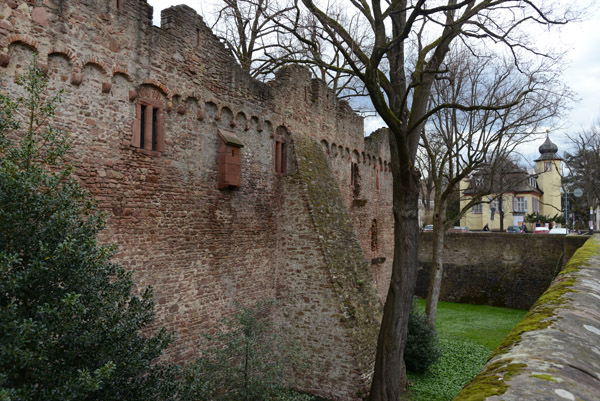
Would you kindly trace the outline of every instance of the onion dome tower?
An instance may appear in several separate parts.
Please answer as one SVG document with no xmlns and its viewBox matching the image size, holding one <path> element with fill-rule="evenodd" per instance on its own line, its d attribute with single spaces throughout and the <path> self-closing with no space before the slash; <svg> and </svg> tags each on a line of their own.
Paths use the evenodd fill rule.
<svg viewBox="0 0 600 401">
<path fill-rule="evenodd" d="M 558 146 L 552 142 L 547 134 L 545 142 L 538 148 L 540 154 L 539 158 L 535 160 L 536 164 L 536 170 L 538 186 L 543 193 L 543 197 L 540 208 L 540 213 L 550 217 L 561 213 L 561 198 L 562 170 L 561 165 L 562 159 L 558 154 Z"/>
</svg>

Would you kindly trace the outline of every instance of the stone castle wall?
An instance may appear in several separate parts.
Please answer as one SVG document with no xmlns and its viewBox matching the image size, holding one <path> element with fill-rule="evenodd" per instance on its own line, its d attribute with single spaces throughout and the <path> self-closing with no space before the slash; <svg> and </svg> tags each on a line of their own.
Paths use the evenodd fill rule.
<svg viewBox="0 0 600 401">
<path fill-rule="evenodd" d="M 71 153 L 78 177 L 110 215 L 103 239 L 119 245 L 117 261 L 133 271 L 137 285 L 154 287 L 158 325 L 174 330 L 177 340 L 166 356 L 174 361 L 186 361 L 200 355 L 204 333 L 214 329 L 232 311 L 235 300 L 247 304 L 262 298 L 279 298 L 283 311 L 275 317 L 282 329 L 289 329 L 305 346 L 304 353 L 315 362 L 309 370 L 297 372 L 297 387 L 336 399 L 352 399 L 368 384 L 379 312 L 379 296 L 386 290 L 392 252 L 391 177 L 387 139 L 382 131 L 364 139 L 362 119 L 320 81 L 311 79 L 307 69 L 286 67 L 269 83 L 256 82 L 241 70 L 198 15 L 186 5 L 163 10 L 160 28 L 151 25 L 152 8 L 143 0 L 63 1 L 0 0 L 0 79 L 3 90 L 18 93 L 15 77 L 23 74 L 37 52 L 49 79 L 51 89 L 64 91 L 56 125 L 72 134 L 74 145 Z M 242 143 L 239 188 L 218 189 L 218 165 L 219 131 L 233 134 Z M 144 122 L 139 109 L 148 103 L 158 110 L 157 146 L 154 150 L 135 144 L 134 137 Z M 298 164 L 296 149 L 301 143 L 306 152 L 327 163 L 318 165 L 320 178 L 329 180 L 329 191 L 310 189 L 311 164 Z M 348 242 L 331 255 L 318 224 L 330 224 L 337 232 L 330 236 Z M 281 139 L 287 144 L 286 173 L 275 173 L 275 142 Z M 312 206 L 331 197 L 331 210 L 316 218 Z"/>
</svg>

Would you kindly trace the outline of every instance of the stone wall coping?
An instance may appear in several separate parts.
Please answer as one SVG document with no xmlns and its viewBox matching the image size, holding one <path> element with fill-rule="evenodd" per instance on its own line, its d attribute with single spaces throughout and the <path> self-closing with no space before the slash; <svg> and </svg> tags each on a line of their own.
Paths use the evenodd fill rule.
<svg viewBox="0 0 600 401">
<path fill-rule="evenodd" d="M 548 290 L 540 297 L 527 314 L 513 329 L 487 362 L 482 372 L 471 381 L 453 401 L 496 400 L 514 401 L 521 400 L 597 400 L 600 392 L 600 235 L 596 234 L 577 250 L 566 266 L 558 275 Z"/>
</svg>

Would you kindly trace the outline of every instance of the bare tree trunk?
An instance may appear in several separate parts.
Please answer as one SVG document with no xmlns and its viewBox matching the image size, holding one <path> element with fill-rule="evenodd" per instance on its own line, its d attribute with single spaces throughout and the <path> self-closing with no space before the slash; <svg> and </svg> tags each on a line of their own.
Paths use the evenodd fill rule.
<svg viewBox="0 0 600 401">
<path fill-rule="evenodd" d="M 443 252 L 446 217 L 447 201 L 436 198 L 434 207 L 435 211 L 433 224 L 434 228 L 433 234 L 432 253 L 432 260 L 429 285 L 426 303 L 426 314 L 429 324 L 436 326 L 437 307 L 440 293 L 443 274 Z"/>
<path fill-rule="evenodd" d="M 388 294 L 385 302 L 383 318 L 379 333 L 374 375 L 369 400 L 374 401 L 399 401 L 405 391 L 406 381 L 406 375 L 403 357 L 406 338 L 409 313 L 415 288 L 418 263 L 418 195 L 419 173 L 413 169 L 406 180 L 394 179 L 394 205 L 393 209 L 395 225 L 394 230 L 394 256 L 391 280 Z M 404 185 L 399 181 L 405 181 Z"/>
<path fill-rule="evenodd" d="M 504 232 L 504 201 L 503 203 L 504 194 L 500 194 L 498 203 L 499 207 L 500 228 L 500 232 Z"/>
</svg>

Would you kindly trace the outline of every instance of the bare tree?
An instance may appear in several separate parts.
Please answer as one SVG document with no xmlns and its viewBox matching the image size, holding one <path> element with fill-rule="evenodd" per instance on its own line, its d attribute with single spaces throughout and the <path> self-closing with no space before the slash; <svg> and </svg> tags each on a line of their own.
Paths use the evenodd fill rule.
<svg viewBox="0 0 600 401">
<path fill-rule="evenodd" d="M 590 208 L 596 208 L 600 206 L 600 121 L 591 127 L 573 135 L 568 135 L 573 147 L 573 152 L 565 152 L 565 160 L 569 170 L 569 174 L 565 179 L 566 186 L 572 191 L 578 188 L 583 190 L 583 196 L 584 203 L 574 198 L 574 203 L 579 212 L 580 218 L 584 224 L 588 221 Z"/>
<path fill-rule="evenodd" d="M 570 99 L 570 92 L 561 82 L 554 67 L 556 59 L 545 59 L 543 63 L 535 63 L 519 68 L 509 60 L 479 54 L 475 56 L 466 48 L 461 46 L 448 54 L 445 64 L 447 71 L 443 79 L 434 82 L 430 104 L 430 108 L 439 110 L 429 121 L 421 136 L 422 151 L 419 155 L 429 167 L 426 173 L 434 188 L 434 198 L 432 260 L 426 310 L 429 323 L 435 326 L 437 309 L 443 273 L 443 249 L 445 232 L 473 206 L 491 200 L 486 195 L 492 194 L 501 204 L 506 188 L 514 188 L 516 179 L 527 182 L 527 173 L 523 178 L 522 169 L 516 168 L 514 162 L 506 162 L 520 144 L 534 139 L 540 124 L 557 117 L 566 100 Z M 470 200 L 453 219 L 447 219 L 448 198 L 459 188 L 459 183 L 474 172 L 479 172 L 480 184 L 469 195 Z M 460 104 L 471 106 L 467 109 L 457 108 L 439 108 L 445 104 Z"/>
<path fill-rule="evenodd" d="M 276 52 L 280 47 L 280 31 L 278 21 L 284 15 L 293 9 L 293 2 L 286 0 L 221 0 L 223 4 L 216 12 L 215 20 L 211 28 L 225 44 L 244 71 L 249 73 L 256 78 L 268 77 L 280 64 L 273 65 L 272 59 L 266 55 L 270 52 Z M 289 28 L 296 29 L 295 25 Z"/>
<path fill-rule="evenodd" d="M 415 163 L 420 134 L 429 117 L 446 108 L 483 109 L 488 106 L 466 106 L 460 103 L 443 104 L 435 108 L 427 108 L 434 82 L 444 76 L 444 60 L 453 42 L 462 41 L 475 55 L 486 46 L 501 49 L 512 57 L 516 68 L 522 68 L 522 59 L 541 55 L 541 51 L 528 41 L 523 27 L 538 24 L 544 27 L 565 23 L 574 16 L 562 3 L 548 1 L 540 5 L 528 0 L 454 0 L 430 2 L 423 0 L 403 0 L 385 1 L 349 0 L 352 10 L 372 33 L 373 42 L 367 47 L 361 46 L 353 36 L 351 30 L 314 0 L 296 0 L 318 19 L 330 41 L 343 55 L 349 67 L 345 69 L 331 64 L 325 67 L 354 74 L 363 82 L 375 109 L 391 130 L 390 146 L 393 188 L 394 241 L 395 245 L 392 274 L 379 335 L 370 400 L 400 400 L 405 387 L 405 374 L 403 357 L 409 311 L 415 287 L 418 262 L 418 200 L 420 176 Z M 410 50 L 414 49 L 414 63 L 408 63 Z"/>
<path fill-rule="evenodd" d="M 272 78 L 275 71 L 283 66 L 293 63 L 300 63 L 308 67 L 314 76 L 324 81 L 335 93 L 338 98 L 347 99 L 365 96 L 364 85 L 350 70 L 342 52 L 332 44 L 318 19 L 310 14 L 289 14 L 293 7 L 293 0 L 220 0 L 222 4 L 215 13 L 212 29 L 226 45 L 241 67 L 253 77 L 264 81 Z M 368 35 L 355 18 L 347 18 L 341 7 L 330 9 L 335 18 L 344 22 L 361 45 L 366 46 L 370 39 Z M 289 31 L 293 31 L 296 35 L 288 35 Z M 325 66 L 336 66 L 335 70 Z"/>
</svg>

